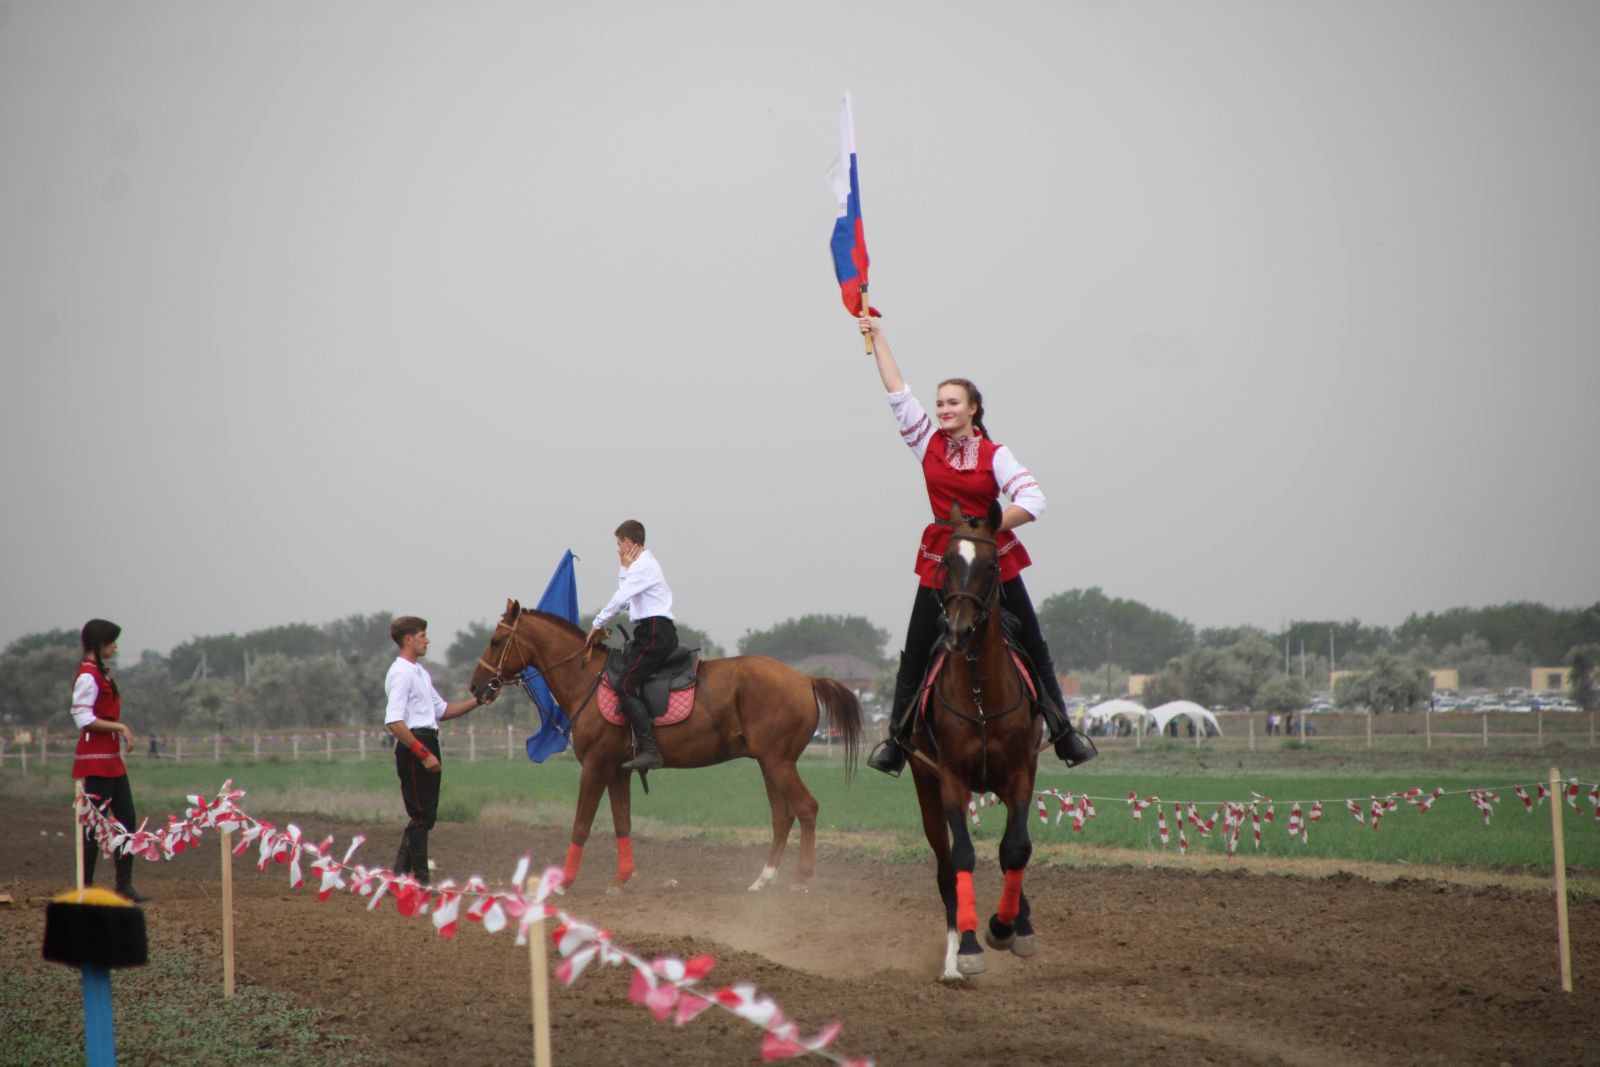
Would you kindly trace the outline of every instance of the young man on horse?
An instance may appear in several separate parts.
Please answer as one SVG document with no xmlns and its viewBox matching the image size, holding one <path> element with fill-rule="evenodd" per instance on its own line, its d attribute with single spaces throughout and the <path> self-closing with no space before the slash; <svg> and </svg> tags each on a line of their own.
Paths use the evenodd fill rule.
<svg viewBox="0 0 1600 1067">
<path fill-rule="evenodd" d="M 429 647 L 426 620 L 413 616 L 400 616 L 391 622 L 391 637 L 400 651 L 384 679 L 387 698 L 385 725 L 395 739 L 396 770 L 401 784 L 402 799 L 409 819 L 401 839 L 394 869 L 396 874 L 410 874 L 419 884 L 428 885 L 431 879 L 428 857 L 428 834 L 436 820 L 442 778 L 441 751 L 438 735 L 438 722 L 466 714 L 483 702 L 478 696 L 448 703 L 439 695 L 426 668 L 419 663 Z"/>
<path fill-rule="evenodd" d="M 645 547 L 646 530 L 640 522 L 629 519 L 614 530 L 621 565 L 618 590 L 595 617 L 585 647 L 602 641 L 606 623 L 625 609 L 636 627 L 624 648 L 624 663 L 619 696 L 636 738 L 636 757 L 620 765 L 627 770 L 650 770 L 663 766 L 648 709 L 639 693 L 645 681 L 664 664 L 678 644 L 670 590 L 657 559 Z"/>
</svg>

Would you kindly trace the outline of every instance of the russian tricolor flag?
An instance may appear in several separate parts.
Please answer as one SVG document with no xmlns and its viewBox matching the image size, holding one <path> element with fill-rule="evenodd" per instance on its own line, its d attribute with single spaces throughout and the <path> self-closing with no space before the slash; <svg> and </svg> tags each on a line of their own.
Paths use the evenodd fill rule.
<svg viewBox="0 0 1600 1067">
<path fill-rule="evenodd" d="M 867 291 L 869 260 L 863 230 L 851 97 L 845 93 L 840 121 L 841 150 L 828 171 L 829 183 L 840 209 L 831 238 L 831 248 L 843 303 L 853 316 L 863 314 L 863 294 Z"/>
</svg>

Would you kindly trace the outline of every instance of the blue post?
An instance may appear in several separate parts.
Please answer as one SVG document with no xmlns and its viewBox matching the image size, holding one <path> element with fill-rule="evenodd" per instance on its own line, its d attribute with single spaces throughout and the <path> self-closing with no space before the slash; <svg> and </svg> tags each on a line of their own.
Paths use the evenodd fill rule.
<svg viewBox="0 0 1600 1067">
<path fill-rule="evenodd" d="M 110 972 L 107 967 L 88 965 L 81 967 L 82 980 L 87 1067 L 116 1067 Z"/>
</svg>

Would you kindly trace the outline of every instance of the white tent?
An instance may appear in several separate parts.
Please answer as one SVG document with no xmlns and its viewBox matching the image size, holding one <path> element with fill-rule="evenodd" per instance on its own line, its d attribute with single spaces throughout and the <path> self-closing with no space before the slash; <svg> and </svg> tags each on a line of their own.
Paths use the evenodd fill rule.
<svg viewBox="0 0 1600 1067">
<path fill-rule="evenodd" d="M 1193 702 L 1180 700 L 1167 703 L 1150 710 L 1149 714 L 1156 723 L 1158 731 L 1164 732 L 1169 722 L 1179 716 L 1186 716 L 1199 726 L 1210 725 L 1219 736 L 1223 733 L 1215 716 L 1211 711 Z"/>
<path fill-rule="evenodd" d="M 1121 717 L 1133 723 L 1136 729 L 1141 728 L 1150 721 L 1150 712 L 1142 705 L 1130 700 L 1122 699 L 1111 699 L 1084 710 L 1084 720 L 1086 724 L 1095 724 Z"/>
</svg>

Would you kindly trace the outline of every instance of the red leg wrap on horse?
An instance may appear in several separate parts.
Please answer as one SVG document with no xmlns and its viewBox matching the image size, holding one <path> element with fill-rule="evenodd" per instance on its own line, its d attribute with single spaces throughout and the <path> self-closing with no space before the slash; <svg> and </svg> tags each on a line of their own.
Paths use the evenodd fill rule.
<svg viewBox="0 0 1600 1067">
<path fill-rule="evenodd" d="M 963 933 L 976 931 L 977 921 L 974 891 L 971 872 L 956 872 L 956 890 L 957 904 L 956 915 L 957 929 Z"/>
<path fill-rule="evenodd" d="M 1020 870 L 1004 872 L 1004 885 L 997 910 L 997 916 L 1000 922 L 1011 925 L 1019 911 L 1024 871 Z"/>
<path fill-rule="evenodd" d="M 574 843 L 570 843 L 563 866 L 563 886 L 569 886 L 574 883 L 580 866 L 584 846 Z"/>
<path fill-rule="evenodd" d="M 617 881 L 619 885 L 630 879 L 634 872 L 634 864 L 631 837 L 618 837 L 617 842 Z"/>
</svg>

